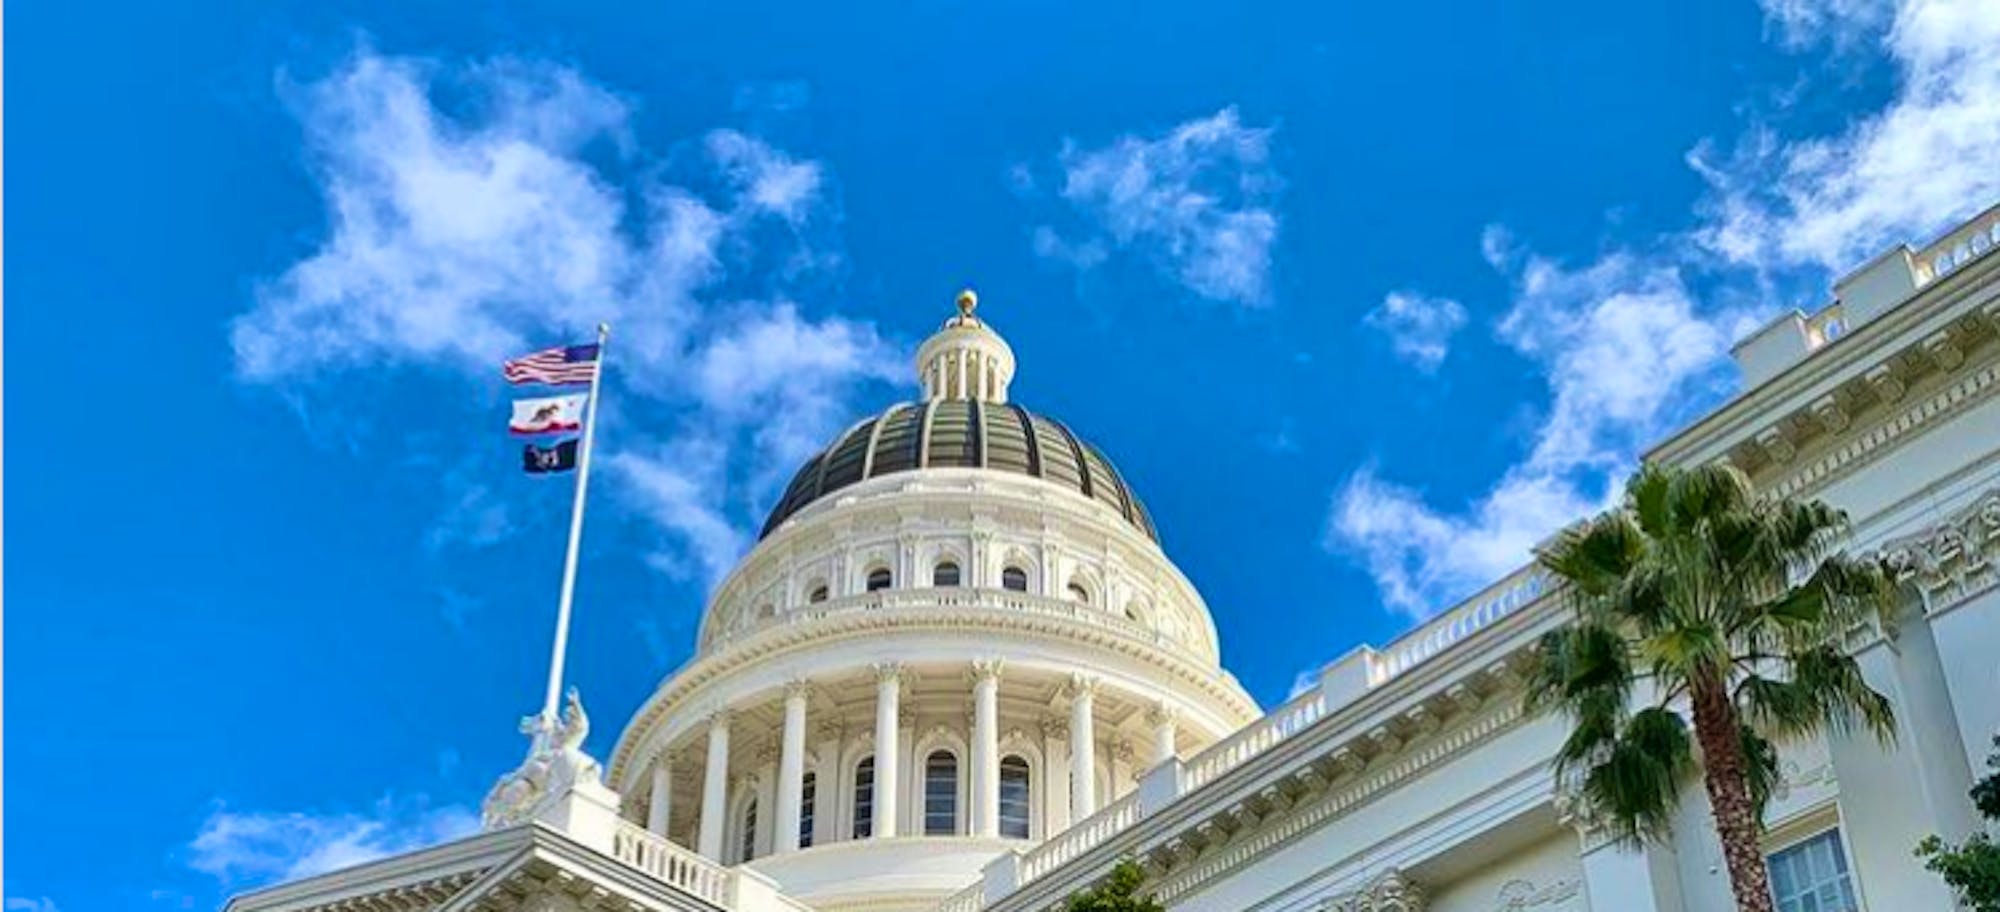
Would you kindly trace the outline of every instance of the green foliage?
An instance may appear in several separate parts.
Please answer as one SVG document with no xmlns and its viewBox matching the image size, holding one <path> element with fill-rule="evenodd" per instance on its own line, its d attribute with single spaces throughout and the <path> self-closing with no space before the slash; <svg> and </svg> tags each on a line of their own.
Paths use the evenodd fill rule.
<svg viewBox="0 0 2000 912">
<path fill-rule="evenodd" d="M 1963 906 L 1972 912 L 2000 912 L 2000 847 L 1986 833 L 1976 833 L 1959 846 L 1950 846 L 1933 834 L 1917 846 L 1916 854 L 1925 859 L 1926 867 L 1941 876 L 1957 893 Z M 1975 784 L 1969 794 L 1980 813 L 1990 821 L 2000 821 L 2000 735 L 1993 740 L 1995 752 L 1988 757 L 1987 766 L 1994 771 Z"/>
<path fill-rule="evenodd" d="M 1138 895 L 1138 891 L 1145 879 L 1144 870 L 1135 862 L 1129 859 L 1120 862 L 1112 871 L 1106 880 L 1091 888 L 1069 898 L 1064 907 L 1065 912 L 1164 912 L 1164 907 L 1152 898 Z"/>
<path fill-rule="evenodd" d="M 1562 714 L 1573 726 L 1557 757 L 1558 776 L 1610 835 L 1629 844 L 1664 835 L 1683 789 L 1705 768 L 1699 744 L 1733 745 L 1742 788 L 1759 812 L 1777 778 L 1776 742 L 1826 729 L 1870 731 L 1887 741 L 1895 725 L 1888 700 L 1868 687 L 1842 640 L 1856 626 L 1876 618 L 1888 629 L 1896 600 L 1887 568 L 1840 552 L 1848 528 L 1843 513 L 1816 501 L 1759 500 L 1742 472 L 1724 465 L 1681 470 L 1647 464 L 1629 479 L 1621 506 L 1570 528 L 1537 557 L 1560 581 L 1575 613 L 1574 623 L 1545 635 L 1531 664 L 1525 704 L 1531 712 Z M 1702 732 L 1684 707 L 1706 694 L 1711 709 Z"/>
</svg>

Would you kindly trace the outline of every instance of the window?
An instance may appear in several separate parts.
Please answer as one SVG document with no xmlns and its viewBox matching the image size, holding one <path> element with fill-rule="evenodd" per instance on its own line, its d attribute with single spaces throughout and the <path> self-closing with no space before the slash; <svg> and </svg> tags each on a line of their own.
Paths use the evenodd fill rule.
<svg viewBox="0 0 2000 912">
<path fill-rule="evenodd" d="M 867 573 L 865 590 L 871 592 L 889 588 L 892 582 L 892 572 L 886 568 L 877 568 Z"/>
<path fill-rule="evenodd" d="M 1002 759 L 999 770 L 999 834 L 1005 838 L 1025 839 L 1030 837 L 1030 767 L 1025 759 L 1017 755 L 1010 755 Z"/>
<path fill-rule="evenodd" d="M 944 561 L 936 565 L 933 572 L 933 586 L 942 587 L 958 587 L 961 582 L 961 573 L 959 565 L 951 561 Z"/>
<path fill-rule="evenodd" d="M 1004 589 L 1019 592 L 1025 592 L 1028 588 L 1028 579 L 1026 571 L 1018 567 L 1009 566 L 1002 571 L 1002 585 Z"/>
<path fill-rule="evenodd" d="M 828 587 L 823 583 L 814 586 L 810 591 L 807 598 L 808 603 L 818 603 L 826 601 L 829 595 Z"/>
<path fill-rule="evenodd" d="M 798 847 L 803 848 L 812 847 L 815 818 L 816 786 L 816 774 L 808 772 L 803 775 L 801 792 L 799 822 Z"/>
<path fill-rule="evenodd" d="M 1836 828 L 1772 854 L 1768 860 L 1771 884 L 1778 912 L 1856 912 L 1859 908 Z"/>
<path fill-rule="evenodd" d="M 856 768 L 854 789 L 852 839 L 868 839 L 872 834 L 872 821 L 874 802 L 874 761 L 872 756 L 861 760 Z"/>
<path fill-rule="evenodd" d="M 746 802 L 741 830 L 739 861 L 748 861 L 753 859 L 756 845 L 757 813 L 757 800 L 753 798 Z"/>
<path fill-rule="evenodd" d="M 945 750 L 938 750 L 931 753 L 926 760 L 925 773 L 925 798 L 924 819 L 925 835 L 954 835 L 957 830 L 957 791 L 958 769 L 956 756 Z"/>
<path fill-rule="evenodd" d="M 1078 582 L 1072 581 L 1067 584 L 1066 590 L 1070 597 L 1081 604 L 1090 604 L 1090 596 L 1088 590 Z"/>
</svg>

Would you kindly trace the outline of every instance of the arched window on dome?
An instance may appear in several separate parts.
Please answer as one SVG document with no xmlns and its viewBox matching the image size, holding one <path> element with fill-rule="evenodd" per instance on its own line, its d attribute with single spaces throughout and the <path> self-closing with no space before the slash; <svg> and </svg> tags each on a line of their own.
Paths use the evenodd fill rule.
<svg viewBox="0 0 2000 912">
<path fill-rule="evenodd" d="M 893 579 L 891 571 L 887 568 L 876 568 L 867 574 L 865 587 L 866 591 L 872 592 L 887 589 L 892 585 Z"/>
<path fill-rule="evenodd" d="M 924 835 L 955 835 L 957 831 L 958 763 L 956 756 L 947 750 L 936 750 L 928 756 L 925 764 Z"/>
<path fill-rule="evenodd" d="M 874 802 L 875 763 L 873 756 L 862 758 L 857 764 L 854 777 L 852 839 L 865 839 L 871 837 Z"/>
<path fill-rule="evenodd" d="M 811 587 L 808 593 L 807 599 L 808 603 L 816 603 L 825 602 L 829 596 L 829 590 L 826 584 L 822 583 L 818 583 Z"/>
<path fill-rule="evenodd" d="M 1018 755 L 1009 755 L 1001 760 L 999 767 L 999 835 L 1006 838 L 1025 839 L 1030 838 L 1030 819 L 1031 773 L 1028 761 Z"/>
<path fill-rule="evenodd" d="M 798 848 L 808 848 L 812 846 L 815 822 L 816 788 L 816 773 L 806 772 L 802 779 L 799 820 Z"/>
<path fill-rule="evenodd" d="M 1024 569 L 1014 566 L 1009 566 L 1003 569 L 1001 576 L 1003 590 L 1026 592 L 1028 588 L 1028 576 Z"/>
<path fill-rule="evenodd" d="M 740 829 L 739 862 L 746 862 L 754 859 L 757 837 L 757 824 L 758 806 L 756 798 L 751 798 L 745 805 Z"/>
<path fill-rule="evenodd" d="M 1081 583 L 1072 579 L 1066 586 L 1066 591 L 1070 598 L 1079 603 L 1087 605 L 1091 603 L 1090 591 Z"/>
<path fill-rule="evenodd" d="M 947 560 L 939 563 L 933 568 L 933 586 L 940 587 L 956 587 L 961 585 L 961 571 L 959 565 L 955 562 Z"/>
</svg>

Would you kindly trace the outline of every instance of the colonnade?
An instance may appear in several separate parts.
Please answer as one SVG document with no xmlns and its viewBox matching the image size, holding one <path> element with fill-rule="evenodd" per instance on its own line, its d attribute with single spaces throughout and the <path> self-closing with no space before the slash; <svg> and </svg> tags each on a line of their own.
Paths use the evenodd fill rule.
<svg viewBox="0 0 2000 912">
<path fill-rule="evenodd" d="M 998 658 L 973 661 L 964 670 L 971 686 L 971 718 L 964 774 L 967 780 L 964 834 L 998 839 L 1002 832 L 1002 762 L 999 696 L 1004 664 Z M 879 663 L 870 668 L 875 683 L 871 799 L 866 837 L 880 839 L 918 833 L 900 833 L 899 801 L 904 775 L 923 777 L 923 758 L 913 760 L 920 768 L 907 774 L 901 768 L 906 744 L 902 744 L 903 690 L 912 673 L 900 663 Z M 770 851 L 781 854 L 798 850 L 807 777 L 807 738 L 813 683 L 796 679 L 785 685 L 776 767 L 775 805 L 770 815 Z M 1073 673 L 1061 689 L 1068 707 L 1068 795 L 1066 821 L 1083 820 L 1110 797 L 1099 794 L 1097 699 L 1104 687 L 1099 678 Z M 694 849 L 712 859 L 725 862 L 725 834 L 729 832 L 732 711 L 723 708 L 708 717 Z M 653 764 L 645 819 L 648 830 L 667 836 L 673 809 L 672 770 L 664 754 Z M 1178 712 L 1160 702 L 1145 714 L 1151 741 L 1147 766 L 1176 754 Z M 830 813 L 829 804 L 841 800 L 834 783 L 817 782 L 814 787 L 820 814 Z M 924 830 L 920 813 L 916 830 Z"/>
</svg>

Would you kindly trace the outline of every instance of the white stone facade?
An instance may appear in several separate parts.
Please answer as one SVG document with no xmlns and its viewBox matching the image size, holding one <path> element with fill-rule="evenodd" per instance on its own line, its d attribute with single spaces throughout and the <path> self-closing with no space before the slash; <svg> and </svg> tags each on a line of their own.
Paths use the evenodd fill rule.
<svg viewBox="0 0 2000 912">
<path fill-rule="evenodd" d="M 1043 478 L 970 466 L 867 475 L 782 517 L 712 598 L 694 657 L 664 682 L 629 723 L 606 766 L 616 811 L 587 788 L 517 828 L 237 898 L 231 909 L 665 909 L 1043 911 L 1103 876 L 1121 857 L 1143 862 L 1150 891 L 1174 911 L 1712 912 L 1733 908 L 1703 795 L 1689 790 L 1670 842 L 1633 852 L 1604 842 L 1554 794 L 1550 763 L 1563 721 L 1522 715 L 1519 668 L 1526 649 L 1566 617 L 1542 575 L 1528 566 L 1381 649 L 1361 646 L 1325 668 L 1319 686 L 1262 715 L 1221 666 L 1207 606 L 1128 510 Z M 1950 895 L 1910 852 L 1923 835 L 1962 836 L 1980 826 L 1964 796 L 2000 724 L 2000 261 L 2000 208 L 1921 250 L 1891 250 L 1837 285 L 1832 306 L 1779 319 L 1738 345 L 1746 391 L 1647 454 L 1673 464 L 1731 460 L 1771 493 L 1822 498 L 1850 512 L 1857 550 L 1889 555 L 1906 574 L 1908 602 L 1896 629 L 1868 631 L 1854 645 L 1870 683 L 1896 703 L 1897 743 L 1837 735 L 1782 746 L 1783 784 L 1768 810 L 1766 845 L 1782 889 L 1876 912 L 1951 909 Z M 1004 404 L 1015 358 L 966 305 L 918 355 L 926 399 Z"/>
</svg>

